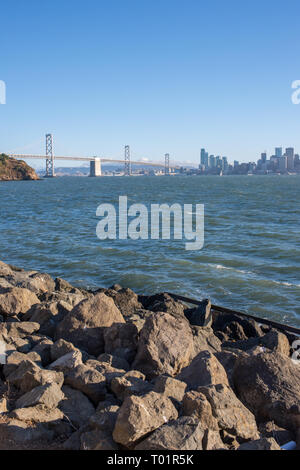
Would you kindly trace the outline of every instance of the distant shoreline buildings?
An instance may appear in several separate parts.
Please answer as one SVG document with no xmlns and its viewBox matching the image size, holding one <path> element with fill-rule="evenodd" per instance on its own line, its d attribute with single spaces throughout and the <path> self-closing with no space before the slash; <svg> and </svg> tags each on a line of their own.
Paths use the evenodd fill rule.
<svg viewBox="0 0 300 470">
<path fill-rule="evenodd" d="M 295 154 L 293 147 L 286 148 L 283 154 L 283 147 L 275 147 L 275 153 L 268 159 L 267 152 L 263 152 L 257 162 L 239 163 L 241 162 L 235 160 L 233 164 L 229 164 L 226 156 L 222 156 L 209 155 L 205 148 L 202 148 L 200 152 L 200 162 L 198 170 L 187 170 L 182 172 L 194 173 L 204 175 L 225 175 L 266 174 L 295 174 L 300 173 L 300 161 L 299 154 Z"/>
</svg>

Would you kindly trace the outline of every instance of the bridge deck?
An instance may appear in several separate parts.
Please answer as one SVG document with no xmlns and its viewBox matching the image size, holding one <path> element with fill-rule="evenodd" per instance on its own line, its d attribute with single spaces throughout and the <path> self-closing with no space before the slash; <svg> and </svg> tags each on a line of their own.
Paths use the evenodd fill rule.
<svg viewBox="0 0 300 470">
<path fill-rule="evenodd" d="M 93 156 L 95 157 L 83 157 L 75 156 L 77 157 L 69 156 L 55 156 L 53 160 L 58 160 L 81 161 L 92 161 L 96 158 L 100 159 L 101 163 L 120 163 L 124 164 L 124 160 L 118 159 L 112 159 L 99 157 Z M 27 159 L 46 159 L 46 155 L 31 155 L 13 154 L 9 154 L 10 157 L 22 160 Z M 142 165 L 147 166 L 160 167 L 164 168 L 166 164 L 158 162 L 134 161 L 129 162 L 134 165 Z M 170 165 L 174 168 L 180 168 L 180 166 L 176 165 Z"/>
</svg>

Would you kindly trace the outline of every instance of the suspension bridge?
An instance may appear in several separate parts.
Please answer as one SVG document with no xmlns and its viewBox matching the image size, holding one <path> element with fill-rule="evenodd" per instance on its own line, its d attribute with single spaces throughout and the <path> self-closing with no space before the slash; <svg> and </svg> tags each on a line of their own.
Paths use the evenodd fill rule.
<svg viewBox="0 0 300 470">
<path fill-rule="evenodd" d="M 50 178 L 55 176 L 55 160 L 81 161 L 90 162 L 90 177 L 97 177 L 102 175 L 102 163 L 120 163 L 124 164 L 124 175 L 129 176 L 132 174 L 131 165 L 140 165 L 154 167 L 160 167 L 164 168 L 164 175 L 171 175 L 170 161 L 170 157 L 168 153 L 164 155 L 164 163 L 144 161 L 131 161 L 130 145 L 126 145 L 124 151 L 124 160 L 107 158 L 94 156 L 90 157 L 70 156 L 60 156 L 54 155 L 53 136 L 52 134 L 46 134 L 46 150 L 45 155 L 19 154 L 9 153 L 8 155 L 13 158 L 20 160 L 33 159 L 44 159 L 46 164 L 45 169 L 45 177 Z M 178 168 L 180 167 L 175 165 L 171 168 Z"/>
</svg>

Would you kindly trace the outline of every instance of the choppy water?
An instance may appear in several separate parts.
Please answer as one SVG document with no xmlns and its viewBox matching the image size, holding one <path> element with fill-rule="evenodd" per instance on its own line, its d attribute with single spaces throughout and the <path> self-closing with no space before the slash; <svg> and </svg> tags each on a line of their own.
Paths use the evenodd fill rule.
<svg viewBox="0 0 300 470">
<path fill-rule="evenodd" d="M 60 178 L 38 182 L 0 182 L 0 260 L 26 268 L 46 271 L 55 276 L 61 276 L 78 285 L 97 286 L 108 286 L 116 282 L 142 293 L 152 293 L 165 290 L 188 295 L 196 298 L 209 297 L 215 303 L 300 326 L 300 176 L 262 176 L 234 177 L 148 177 Z M 95 214 L 97 206 L 104 201 L 118 205 L 118 195 L 127 195 L 129 204 L 136 203 L 150 204 L 157 203 L 205 204 L 205 247 L 200 251 L 185 251 L 183 240 L 138 241 L 99 241 L 95 232 L 98 219 Z"/>
</svg>

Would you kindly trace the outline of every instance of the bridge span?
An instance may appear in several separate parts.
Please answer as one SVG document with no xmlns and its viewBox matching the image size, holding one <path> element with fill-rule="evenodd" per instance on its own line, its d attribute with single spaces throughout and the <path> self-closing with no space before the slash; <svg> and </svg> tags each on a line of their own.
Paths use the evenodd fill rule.
<svg viewBox="0 0 300 470">
<path fill-rule="evenodd" d="M 90 176 L 98 177 L 102 175 L 102 163 L 120 163 L 124 164 L 124 175 L 129 176 L 131 175 L 131 164 L 164 168 L 164 175 L 170 175 L 170 161 L 169 154 L 165 154 L 165 163 L 142 161 L 132 161 L 130 157 L 130 147 L 125 145 L 125 159 L 113 159 L 104 157 L 90 156 L 92 157 L 70 156 L 54 156 L 53 147 L 53 139 L 52 134 L 46 134 L 46 155 L 22 154 L 7 154 L 13 158 L 22 160 L 31 159 L 41 159 L 46 160 L 46 168 L 45 177 L 55 177 L 55 171 L 54 164 L 55 160 L 76 161 L 90 162 Z M 176 165 L 171 168 L 180 168 Z"/>
</svg>

